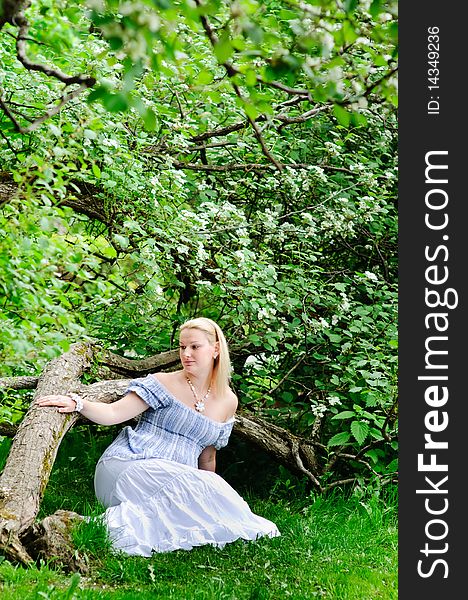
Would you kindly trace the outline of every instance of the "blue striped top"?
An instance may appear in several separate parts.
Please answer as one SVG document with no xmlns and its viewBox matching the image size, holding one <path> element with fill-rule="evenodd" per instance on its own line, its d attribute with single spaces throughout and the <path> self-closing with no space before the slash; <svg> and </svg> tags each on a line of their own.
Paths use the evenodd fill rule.
<svg viewBox="0 0 468 600">
<path fill-rule="evenodd" d="M 162 458 L 198 468 L 198 458 L 203 449 L 208 446 L 213 446 L 217 449 L 226 446 L 234 424 L 234 416 L 224 423 L 217 422 L 192 409 L 176 398 L 152 375 L 131 381 L 126 393 L 134 392 L 148 404 L 149 408 L 141 414 L 135 427 L 125 426 L 115 439 L 104 452 L 100 459 L 118 457 L 129 459 Z"/>
</svg>

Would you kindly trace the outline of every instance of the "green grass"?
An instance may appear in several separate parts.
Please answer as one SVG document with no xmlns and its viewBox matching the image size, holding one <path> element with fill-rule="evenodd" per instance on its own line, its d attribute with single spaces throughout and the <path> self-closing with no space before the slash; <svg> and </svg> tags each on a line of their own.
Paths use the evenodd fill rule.
<svg viewBox="0 0 468 600">
<path fill-rule="evenodd" d="M 250 478 L 247 486 L 243 485 L 241 464 L 238 481 L 227 479 L 242 494 L 254 511 L 274 521 L 282 533 L 281 537 L 250 542 L 237 541 L 221 549 L 206 547 L 155 555 L 151 558 L 133 557 L 112 553 L 107 542 L 104 529 L 98 522 L 81 523 L 75 533 L 75 546 L 86 556 L 90 569 L 86 576 L 63 574 L 51 563 L 26 569 L 4 561 L 0 563 L 0 600 L 155 600 L 278 600 L 287 599 L 302 600 L 320 598 L 339 600 L 397 600 L 397 494 L 395 489 L 379 495 L 345 497 L 344 493 L 337 492 L 326 498 L 311 496 L 303 482 L 275 465 L 276 479 L 273 486 L 259 490 L 252 486 Z M 68 436 L 60 450 L 41 510 L 42 516 L 62 507 L 85 514 L 99 514 L 100 510 L 92 491 L 92 478 L 95 461 L 109 441 L 107 437 L 100 442 L 86 431 L 78 431 Z M 257 473 L 257 482 L 263 479 Z"/>
<path fill-rule="evenodd" d="M 66 576 L 44 564 L 39 568 L 24 569 L 4 561 L 0 566 L 0 598 L 7 600 L 58 599 L 146 600 L 152 598 L 187 600 L 257 600 L 291 598 L 296 600 L 318 598 L 356 600 L 397 599 L 397 530 L 395 501 L 388 506 L 378 499 L 363 504 L 355 498 L 346 500 L 337 495 L 326 500 L 319 499 L 300 510 L 292 510 L 285 500 L 275 503 L 247 498 L 255 511 L 275 521 L 282 532 L 282 537 L 249 542 L 237 541 L 220 549 L 206 547 L 155 555 L 150 559 L 112 554 L 106 547 L 105 540 L 95 523 L 82 524 L 76 534 L 76 542 L 87 555 L 91 569 L 87 577 Z"/>
</svg>

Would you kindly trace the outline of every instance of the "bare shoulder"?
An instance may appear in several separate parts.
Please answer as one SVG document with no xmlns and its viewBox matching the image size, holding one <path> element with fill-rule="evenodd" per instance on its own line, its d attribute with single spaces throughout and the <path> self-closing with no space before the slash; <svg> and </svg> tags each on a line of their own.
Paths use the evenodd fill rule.
<svg viewBox="0 0 468 600">
<path fill-rule="evenodd" d="M 151 374 L 151 376 L 156 378 L 159 382 L 163 384 L 163 385 L 179 379 L 179 372 L 155 372 Z"/>
<path fill-rule="evenodd" d="M 225 399 L 227 411 L 229 414 L 229 416 L 234 416 L 235 412 L 237 411 L 238 405 L 238 399 L 235 393 L 231 390 L 228 391 L 230 392 L 226 395 L 226 399 Z"/>
</svg>

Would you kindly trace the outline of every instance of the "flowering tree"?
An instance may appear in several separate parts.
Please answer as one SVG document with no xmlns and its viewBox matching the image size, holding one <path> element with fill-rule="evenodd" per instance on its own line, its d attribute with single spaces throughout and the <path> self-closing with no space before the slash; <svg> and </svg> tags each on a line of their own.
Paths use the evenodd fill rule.
<svg viewBox="0 0 468 600">
<path fill-rule="evenodd" d="M 281 439 L 288 450 L 278 459 L 307 477 L 317 491 L 346 483 L 366 485 L 393 480 L 396 472 L 396 63 L 396 19 L 394 3 L 374 1 L 350 2 L 243 1 L 233 2 L 46 2 L 0 2 L 1 69 L 0 276 L 0 357 L 4 377 L 26 377 L 30 390 L 47 364 L 75 348 L 74 341 L 100 345 L 93 363 L 133 359 L 133 367 L 113 367 L 113 379 L 146 373 L 140 362 L 173 349 L 178 323 L 201 313 L 220 322 L 231 344 L 234 366 L 233 385 L 240 398 L 241 412 L 236 431 L 261 445 L 256 425 Z M 30 392 L 20 395 L 16 379 L 3 380 L 2 433 L 8 436 L 23 418 Z M 85 368 L 87 385 L 108 376 L 90 365 Z"/>
</svg>

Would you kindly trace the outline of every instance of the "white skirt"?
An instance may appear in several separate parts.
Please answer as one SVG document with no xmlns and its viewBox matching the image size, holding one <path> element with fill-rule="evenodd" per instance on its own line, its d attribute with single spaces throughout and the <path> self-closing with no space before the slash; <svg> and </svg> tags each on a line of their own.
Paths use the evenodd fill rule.
<svg viewBox="0 0 468 600">
<path fill-rule="evenodd" d="M 162 459 L 125 460 L 120 458 L 110 458 L 98 462 L 95 474 L 95 489 L 98 499 L 107 507 L 103 516 L 114 548 L 131 555 L 151 556 L 153 552 L 166 552 L 208 544 L 221 547 L 238 539 L 255 540 L 263 536 L 275 537 L 281 535 L 275 524 L 251 511 L 247 503 L 225 480 L 215 473 Z"/>
</svg>

